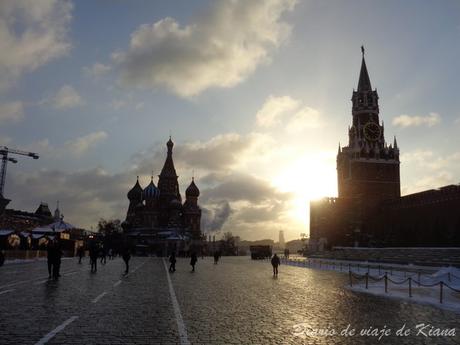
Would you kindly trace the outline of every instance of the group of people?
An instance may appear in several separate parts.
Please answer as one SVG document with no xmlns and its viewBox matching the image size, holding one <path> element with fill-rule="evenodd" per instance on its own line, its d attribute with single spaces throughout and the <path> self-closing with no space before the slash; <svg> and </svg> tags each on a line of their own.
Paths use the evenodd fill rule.
<svg viewBox="0 0 460 345">
<path fill-rule="evenodd" d="M 108 249 L 94 242 L 89 245 L 89 254 L 91 269 L 92 274 L 97 272 L 97 265 L 99 258 L 101 264 L 106 264 L 108 255 L 109 260 L 113 260 L 116 256 L 114 250 L 111 248 Z M 122 252 L 121 255 L 124 261 L 125 265 L 125 274 L 129 274 L 129 263 L 131 256 L 129 248 L 125 248 Z M 83 246 L 80 246 L 77 250 L 77 254 L 79 258 L 78 264 L 82 264 L 82 259 L 85 255 L 85 250 Z"/>
<path fill-rule="evenodd" d="M 277 254 L 274 254 L 272 258 L 271 257 L 271 262 L 273 269 L 273 276 L 276 277 L 278 276 L 278 266 L 280 265 L 281 261 Z M 170 266 L 168 271 L 172 273 L 176 271 L 176 264 L 177 260 L 174 251 L 169 257 Z M 195 266 L 197 262 L 197 257 L 196 253 L 192 252 L 190 258 L 190 264 L 192 267 L 192 271 L 190 272 L 195 272 Z M 220 251 L 216 251 L 213 255 L 214 259 L 214 264 L 217 264 L 221 255 Z"/>
<path fill-rule="evenodd" d="M 63 254 L 58 240 L 49 240 L 47 247 L 47 261 L 49 277 L 50 278 L 58 279 L 60 277 L 60 273 L 61 259 Z"/>
<path fill-rule="evenodd" d="M 172 252 L 172 253 L 169 257 L 170 266 L 168 271 L 172 273 L 176 271 L 176 267 L 175 266 L 177 261 L 176 256 L 174 252 Z M 198 260 L 197 258 L 197 254 L 194 252 L 192 252 L 190 256 L 190 264 L 192 267 L 192 271 L 190 272 L 195 272 L 195 266 Z"/>
</svg>

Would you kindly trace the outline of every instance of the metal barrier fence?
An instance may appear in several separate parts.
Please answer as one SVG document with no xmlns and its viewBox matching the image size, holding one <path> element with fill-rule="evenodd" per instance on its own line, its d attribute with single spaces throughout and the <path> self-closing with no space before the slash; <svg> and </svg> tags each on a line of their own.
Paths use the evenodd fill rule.
<svg viewBox="0 0 460 345">
<path fill-rule="evenodd" d="M 353 278 L 359 281 L 365 280 L 365 288 L 368 289 L 369 285 L 369 280 L 376 282 L 384 280 L 385 293 L 388 293 L 388 282 L 397 285 L 402 285 L 408 282 L 408 291 L 409 297 L 412 297 L 412 283 L 416 284 L 420 287 L 434 287 L 439 285 L 439 302 L 443 304 L 443 299 L 444 295 L 443 292 L 443 288 L 446 287 L 455 292 L 460 294 L 460 289 L 456 289 L 451 286 L 447 283 L 442 280 L 438 282 L 430 284 L 423 284 L 420 280 L 416 280 L 411 277 L 409 277 L 401 281 L 396 281 L 389 278 L 387 272 L 381 277 L 373 277 L 367 273 L 363 275 L 358 275 L 349 270 L 349 277 L 350 287 L 354 286 L 353 285 Z M 460 279 L 460 278 L 448 272 L 448 277 L 449 283 L 452 278 Z"/>
<path fill-rule="evenodd" d="M 401 267 L 377 264 L 373 264 L 347 263 L 333 261 L 313 259 L 291 259 L 281 258 L 282 263 L 303 267 L 336 270 L 349 273 L 349 278 L 350 286 L 353 287 L 353 279 L 360 281 L 365 280 L 365 289 L 369 289 L 369 280 L 376 282 L 384 280 L 384 287 L 385 293 L 388 293 L 388 282 L 397 285 L 402 285 L 408 283 L 408 295 L 412 298 L 412 284 L 415 284 L 419 287 L 430 287 L 439 286 L 439 302 L 443 304 L 444 292 L 444 287 L 460 294 L 460 290 L 453 287 L 442 280 L 438 282 L 430 284 L 425 284 L 421 282 L 423 276 L 431 276 L 431 271 L 427 270 Z M 447 272 L 447 281 L 451 282 L 453 278 L 460 280 L 460 278 L 450 272 Z M 390 278 L 397 275 L 402 272 L 404 278 L 401 282 Z M 377 277 L 370 274 L 371 270 L 379 271 Z M 361 275 L 353 271 L 355 268 L 357 271 L 364 270 L 365 273 Z"/>
</svg>

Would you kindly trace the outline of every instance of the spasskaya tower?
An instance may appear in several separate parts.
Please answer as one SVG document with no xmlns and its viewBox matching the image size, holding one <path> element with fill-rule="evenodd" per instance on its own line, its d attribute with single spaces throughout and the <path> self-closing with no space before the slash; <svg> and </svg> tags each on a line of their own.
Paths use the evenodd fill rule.
<svg viewBox="0 0 460 345">
<path fill-rule="evenodd" d="M 339 198 L 358 198 L 371 202 L 376 202 L 389 199 L 395 199 L 400 197 L 400 172 L 399 149 L 395 138 L 392 144 L 387 145 L 384 135 L 384 127 L 383 120 L 380 124 L 378 98 L 377 90 L 372 89 L 364 57 L 364 48 L 362 46 L 362 62 L 357 90 L 352 93 L 352 124 L 348 130 L 348 146 L 341 148 L 339 144 L 337 159 L 338 193 Z"/>
</svg>

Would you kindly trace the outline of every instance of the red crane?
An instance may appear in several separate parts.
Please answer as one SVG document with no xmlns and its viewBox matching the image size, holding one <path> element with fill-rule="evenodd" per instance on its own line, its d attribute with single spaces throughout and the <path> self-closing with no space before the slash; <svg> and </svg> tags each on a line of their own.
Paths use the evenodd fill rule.
<svg viewBox="0 0 460 345">
<path fill-rule="evenodd" d="M 4 190 L 6 176 L 7 164 L 9 162 L 13 163 L 17 163 L 17 159 L 10 157 L 7 156 L 11 154 L 20 155 L 31 157 L 34 159 L 38 159 L 39 158 L 38 154 L 31 152 L 27 152 L 2 146 L 1 148 L 0 146 L 0 154 L 2 157 L 2 162 L 0 174 L 0 198 L 3 198 L 3 194 Z"/>
</svg>

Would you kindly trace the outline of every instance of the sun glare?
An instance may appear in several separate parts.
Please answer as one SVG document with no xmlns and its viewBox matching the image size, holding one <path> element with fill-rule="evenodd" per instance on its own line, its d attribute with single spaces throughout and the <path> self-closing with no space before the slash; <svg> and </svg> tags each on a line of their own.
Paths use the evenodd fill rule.
<svg viewBox="0 0 460 345">
<path fill-rule="evenodd" d="M 294 161 L 287 165 L 272 181 L 274 186 L 283 192 L 289 192 L 293 194 L 293 198 L 291 202 L 291 210 L 289 213 L 293 221 L 300 222 L 307 226 L 308 218 L 309 201 L 317 199 L 327 196 L 333 196 L 337 195 L 337 185 L 335 171 L 334 155 L 328 152 L 320 155 L 308 155 Z"/>
</svg>

